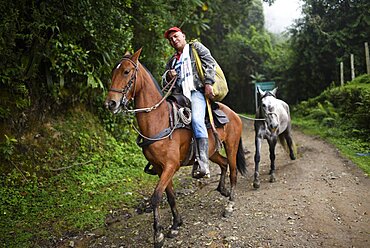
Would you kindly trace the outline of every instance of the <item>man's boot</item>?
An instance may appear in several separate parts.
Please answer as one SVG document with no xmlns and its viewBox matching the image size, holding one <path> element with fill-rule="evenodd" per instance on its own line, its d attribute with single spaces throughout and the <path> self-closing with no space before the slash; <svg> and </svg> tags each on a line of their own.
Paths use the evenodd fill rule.
<svg viewBox="0 0 370 248">
<path fill-rule="evenodd" d="M 196 141 L 196 158 L 197 162 L 193 165 L 193 169 L 192 174 L 193 178 L 197 178 L 198 179 L 204 177 L 209 178 L 210 176 L 209 164 L 208 155 L 208 138 L 197 138 Z"/>
</svg>

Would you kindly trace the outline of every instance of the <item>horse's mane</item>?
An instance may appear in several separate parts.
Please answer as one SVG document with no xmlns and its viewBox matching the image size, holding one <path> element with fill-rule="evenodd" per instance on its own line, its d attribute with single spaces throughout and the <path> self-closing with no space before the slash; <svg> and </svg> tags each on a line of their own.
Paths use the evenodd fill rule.
<svg viewBox="0 0 370 248">
<path fill-rule="evenodd" d="M 163 93 L 157 81 L 152 74 L 143 64 L 139 62 L 146 71 L 150 76 L 158 91 L 161 95 L 162 97 L 163 95 Z M 111 72 L 112 75 L 113 73 L 119 64 L 125 59 L 130 59 L 131 55 L 130 54 L 126 54 L 128 55 L 125 55 L 116 63 Z"/>
<path fill-rule="evenodd" d="M 143 67 L 147 72 L 150 76 L 155 85 L 157 89 L 161 95 L 162 97 L 163 95 L 163 93 L 157 81 L 149 70 L 142 64 L 141 64 Z"/>
</svg>

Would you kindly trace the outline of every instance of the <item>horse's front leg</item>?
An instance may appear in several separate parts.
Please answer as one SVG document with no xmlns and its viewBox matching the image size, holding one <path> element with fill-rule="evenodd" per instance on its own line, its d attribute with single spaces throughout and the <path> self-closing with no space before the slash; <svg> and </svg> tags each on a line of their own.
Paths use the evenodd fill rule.
<svg viewBox="0 0 370 248">
<path fill-rule="evenodd" d="M 274 182 L 276 181 L 275 174 L 275 149 L 277 142 L 277 138 L 276 136 L 269 139 L 268 140 L 269 146 L 270 160 L 271 164 L 270 166 L 270 170 L 269 175 L 270 173 L 270 182 Z"/>
<path fill-rule="evenodd" d="M 159 207 L 163 194 L 164 190 L 166 189 L 168 184 L 172 181 L 172 178 L 175 172 L 175 170 L 166 168 L 160 175 L 160 179 L 156 187 L 151 199 L 151 205 L 152 203 L 154 222 L 153 221 L 154 237 L 154 247 L 156 248 L 160 248 L 164 245 L 165 237 L 163 233 L 163 228 L 160 224 L 160 220 Z"/>
<path fill-rule="evenodd" d="M 258 189 L 260 186 L 259 172 L 260 154 L 261 148 L 262 138 L 256 135 L 255 140 L 255 149 L 256 149 L 254 158 L 255 166 L 254 178 L 253 187 L 256 189 Z"/>
<path fill-rule="evenodd" d="M 156 190 L 152 196 L 151 202 L 152 201 L 153 214 L 154 220 L 153 224 L 154 234 L 154 246 L 155 248 L 159 248 L 163 246 L 165 237 L 164 236 L 162 231 L 163 229 L 161 225 L 159 224 L 160 222 L 159 208 L 160 200 L 163 194 L 156 189 Z"/>
<path fill-rule="evenodd" d="M 168 237 L 171 238 L 176 237 L 178 233 L 178 229 L 182 224 L 183 223 L 176 206 L 174 189 L 173 188 L 173 181 L 171 180 L 166 189 L 166 193 L 168 202 L 171 208 L 171 210 L 173 217 L 173 223 L 168 234 Z"/>
<path fill-rule="evenodd" d="M 162 191 L 158 190 L 158 186 L 152 196 L 151 203 L 152 203 L 154 222 L 153 221 L 154 237 L 154 246 L 155 248 L 159 248 L 163 246 L 165 239 L 165 238 L 162 231 L 164 230 L 160 224 L 159 205 L 163 194 Z"/>
</svg>

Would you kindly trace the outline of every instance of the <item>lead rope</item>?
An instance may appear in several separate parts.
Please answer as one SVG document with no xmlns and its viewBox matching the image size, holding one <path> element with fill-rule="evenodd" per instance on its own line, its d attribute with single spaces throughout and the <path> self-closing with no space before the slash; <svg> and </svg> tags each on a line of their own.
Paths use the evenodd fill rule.
<svg viewBox="0 0 370 248">
<path fill-rule="evenodd" d="M 265 119 L 253 118 L 241 115 L 242 114 L 238 114 L 240 117 L 245 119 L 257 121 L 265 121 Z"/>
</svg>

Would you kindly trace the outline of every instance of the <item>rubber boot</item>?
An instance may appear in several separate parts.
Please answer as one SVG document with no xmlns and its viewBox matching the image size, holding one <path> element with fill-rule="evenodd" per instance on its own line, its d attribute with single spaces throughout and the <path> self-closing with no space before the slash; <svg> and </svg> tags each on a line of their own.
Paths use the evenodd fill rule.
<svg viewBox="0 0 370 248">
<path fill-rule="evenodd" d="M 196 141 L 196 160 L 197 160 L 193 167 L 192 177 L 197 179 L 205 177 L 208 178 L 210 177 L 209 163 L 208 156 L 208 138 L 197 138 Z"/>
</svg>

